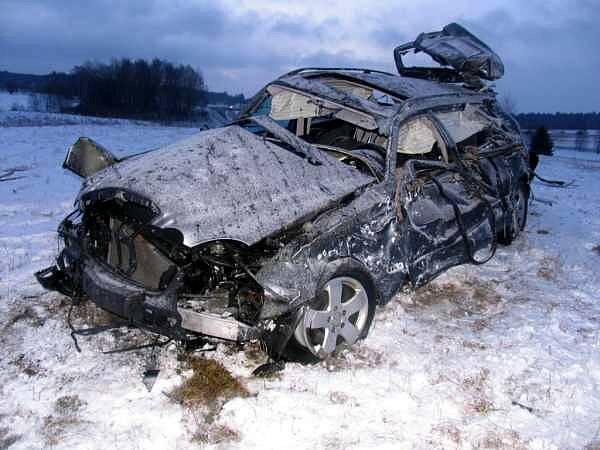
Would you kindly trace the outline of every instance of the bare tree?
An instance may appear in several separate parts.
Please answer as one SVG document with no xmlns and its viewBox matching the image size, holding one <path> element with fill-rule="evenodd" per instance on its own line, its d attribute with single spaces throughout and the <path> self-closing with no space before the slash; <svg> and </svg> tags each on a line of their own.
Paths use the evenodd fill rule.
<svg viewBox="0 0 600 450">
<path fill-rule="evenodd" d="M 581 129 L 576 132 L 575 141 L 575 149 L 579 151 L 584 151 L 585 149 L 585 145 L 587 141 L 588 137 L 588 133 L 587 129 Z"/>
</svg>

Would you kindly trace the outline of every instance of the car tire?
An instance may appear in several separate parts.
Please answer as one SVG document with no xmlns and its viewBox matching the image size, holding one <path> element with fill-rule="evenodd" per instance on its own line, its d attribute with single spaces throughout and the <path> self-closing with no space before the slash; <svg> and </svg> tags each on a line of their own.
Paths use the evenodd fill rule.
<svg viewBox="0 0 600 450">
<path fill-rule="evenodd" d="M 304 362 L 315 362 L 322 360 L 335 353 L 340 349 L 350 346 L 366 337 L 373 321 L 376 303 L 375 290 L 371 279 L 359 270 L 346 270 L 337 272 L 320 286 L 314 299 L 301 310 L 299 320 L 286 351 L 286 358 Z"/>
<path fill-rule="evenodd" d="M 505 225 L 498 235 L 498 242 L 503 245 L 510 245 L 525 227 L 527 222 L 529 195 L 529 187 L 525 184 L 521 184 L 521 185 L 515 194 L 513 199 L 514 209 L 516 216 L 508 215 L 505 218 Z"/>
</svg>

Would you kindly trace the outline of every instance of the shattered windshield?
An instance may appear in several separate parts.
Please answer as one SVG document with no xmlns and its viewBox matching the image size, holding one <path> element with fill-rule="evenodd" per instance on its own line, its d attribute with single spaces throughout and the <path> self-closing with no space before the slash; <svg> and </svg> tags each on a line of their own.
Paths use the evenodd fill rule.
<svg viewBox="0 0 600 450">
<path fill-rule="evenodd" d="M 264 96 L 254 109 L 251 116 L 239 124 L 247 130 L 270 140 L 287 149 L 304 156 L 311 163 L 319 164 L 325 161 L 325 153 L 381 180 L 385 171 L 388 138 L 375 132 L 356 125 L 364 123 L 364 118 L 356 115 L 354 111 L 349 111 L 343 108 L 333 109 L 331 105 L 303 93 L 280 88 L 275 90 L 275 94 L 266 91 Z"/>
<path fill-rule="evenodd" d="M 377 131 L 377 126 L 374 119 L 370 115 L 341 106 L 301 92 L 277 86 L 271 86 L 265 92 L 262 100 L 258 102 L 251 112 L 251 116 L 267 116 L 280 126 L 304 141 L 320 147 L 331 147 L 348 150 L 352 150 L 369 146 L 378 146 L 385 154 L 387 147 L 388 139 Z"/>
</svg>

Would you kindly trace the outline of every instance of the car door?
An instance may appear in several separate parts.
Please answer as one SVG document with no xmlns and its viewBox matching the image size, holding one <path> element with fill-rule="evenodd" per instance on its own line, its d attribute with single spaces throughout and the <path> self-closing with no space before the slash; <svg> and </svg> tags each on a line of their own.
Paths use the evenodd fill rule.
<svg viewBox="0 0 600 450">
<path fill-rule="evenodd" d="M 477 252 L 490 247 L 493 226 L 488 223 L 485 201 L 480 198 L 456 165 L 448 161 L 448 145 L 452 143 L 447 137 L 445 128 L 430 114 L 413 117 L 399 126 L 398 133 L 398 165 L 396 173 L 396 211 L 398 219 L 404 226 L 404 237 L 400 242 L 412 284 L 418 287 L 449 267 L 472 260 Z"/>
</svg>

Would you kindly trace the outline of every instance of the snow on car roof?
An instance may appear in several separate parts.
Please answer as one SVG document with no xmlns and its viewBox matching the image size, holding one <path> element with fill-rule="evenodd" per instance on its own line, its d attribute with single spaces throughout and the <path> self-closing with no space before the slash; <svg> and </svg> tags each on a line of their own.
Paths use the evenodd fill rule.
<svg viewBox="0 0 600 450">
<path fill-rule="evenodd" d="M 392 117 L 398 110 L 397 105 L 384 105 L 366 98 L 355 95 L 347 91 L 340 91 L 324 81 L 329 78 L 340 78 L 390 94 L 400 101 L 404 100 L 448 95 L 470 97 L 480 97 L 484 95 L 494 99 L 494 91 L 479 92 L 455 83 L 445 83 L 421 78 L 402 76 L 380 71 L 365 69 L 337 68 L 304 68 L 289 73 L 275 80 L 272 84 L 282 84 L 332 100 L 349 107 L 364 111 L 379 117 Z"/>
</svg>

